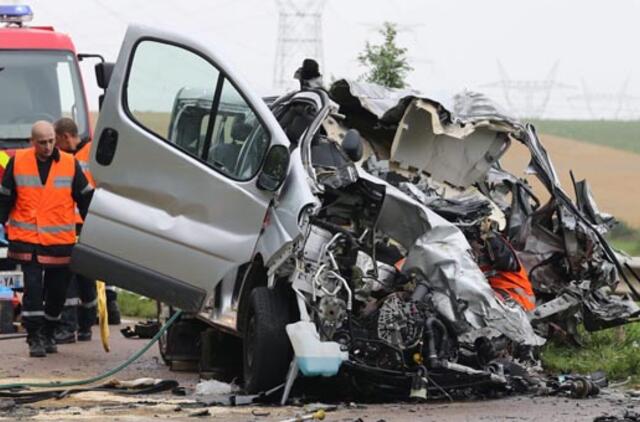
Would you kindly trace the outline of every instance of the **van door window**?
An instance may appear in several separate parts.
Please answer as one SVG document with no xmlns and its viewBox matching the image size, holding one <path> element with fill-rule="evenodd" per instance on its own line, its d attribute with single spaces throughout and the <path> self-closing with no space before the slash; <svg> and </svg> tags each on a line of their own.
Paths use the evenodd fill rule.
<svg viewBox="0 0 640 422">
<path fill-rule="evenodd" d="M 219 77 L 218 69 L 202 57 L 184 48 L 155 41 L 146 40 L 139 43 L 135 51 L 129 72 L 125 97 L 126 108 L 137 123 L 158 136 L 194 156 L 199 156 L 205 141 L 200 131 L 201 120 L 210 113 L 214 89 Z M 202 99 L 209 104 L 198 104 Z"/>
<path fill-rule="evenodd" d="M 247 180 L 253 177 L 259 169 L 269 143 L 268 133 L 253 111 L 230 82 L 225 80 L 221 93 L 220 100 L 212 133 L 212 139 L 207 157 L 209 163 L 234 179 Z"/>
<path fill-rule="evenodd" d="M 128 75 L 124 100 L 126 109 L 133 120 L 145 129 L 231 178 L 238 180 L 248 180 L 254 177 L 259 169 L 269 144 L 269 133 L 246 101 L 233 85 L 213 64 L 194 52 L 179 46 L 151 40 L 142 40 L 135 49 Z"/>
</svg>

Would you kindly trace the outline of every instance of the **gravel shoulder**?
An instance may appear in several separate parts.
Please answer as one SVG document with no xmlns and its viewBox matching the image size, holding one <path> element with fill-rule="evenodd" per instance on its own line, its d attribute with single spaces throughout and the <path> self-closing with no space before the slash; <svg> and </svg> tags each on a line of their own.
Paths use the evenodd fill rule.
<svg viewBox="0 0 640 422">
<path fill-rule="evenodd" d="M 0 399 L 0 420 L 13 420 L 26 418 L 36 420 L 86 420 L 141 421 L 150 419 L 159 420 L 192 420 L 200 418 L 229 421 L 279 421 L 307 413 L 313 409 L 293 406 L 195 407 L 192 392 L 199 380 L 197 373 L 171 372 L 162 362 L 155 345 L 137 361 L 115 377 L 122 380 L 149 377 L 177 380 L 187 391 L 187 396 L 182 397 L 164 393 L 141 396 L 120 396 L 103 392 L 85 392 L 64 398 L 10 407 L 7 399 Z M 626 410 L 640 410 L 640 399 L 619 391 L 606 391 L 596 399 L 578 400 L 561 397 L 537 397 L 525 396 L 488 400 L 479 400 L 450 403 L 434 402 L 423 404 L 345 404 L 326 414 L 327 421 L 503 421 L 583 421 L 607 414 L 622 416 Z M 0 361 L 0 383 L 30 380 L 60 380 L 77 379 L 97 375 L 116 366 L 142 347 L 145 340 L 126 339 L 112 326 L 111 352 L 104 353 L 96 329 L 93 342 L 59 346 L 59 353 L 42 359 L 28 358 L 25 339 L 4 340 L 0 342 L 3 357 Z"/>
</svg>

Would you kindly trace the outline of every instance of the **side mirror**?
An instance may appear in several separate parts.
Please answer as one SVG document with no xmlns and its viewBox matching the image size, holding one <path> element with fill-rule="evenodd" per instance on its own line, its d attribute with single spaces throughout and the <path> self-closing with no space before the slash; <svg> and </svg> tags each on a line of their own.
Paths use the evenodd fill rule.
<svg viewBox="0 0 640 422">
<path fill-rule="evenodd" d="M 95 70 L 96 80 L 97 84 L 101 89 L 106 90 L 108 86 L 113 70 L 115 66 L 115 63 L 106 62 L 102 62 L 95 65 Z"/>
<path fill-rule="evenodd" d="M 104 57 L 102 55 L 93 53 L 86 54 L 84 53 L 80 53 L 78 54 L 77 55 L 78 61 L 82 61 L 86 59 L 95 58 L 99 59 L 100 61 L 104 63 L 105 61 Z"/>
<path fill-rule="evenodd" d="M 363 155 L 363 149 L 362 140 L 358 131 L 354 129 L 350 129 L 346 132 L 342 142 L 342 148 L 345 153 L 354 163 L 359 161 Z"/>
<path fill-rule="evenodd" d="M 267 153 L 264 165 L 258 178 L 257 185 L 259 189 L 273 192 L 278 190 L 286 178 L 288 173 L 290 157 L 289 150 L 285 146 L 279 145 L 274 145 Z"/>
</svg>

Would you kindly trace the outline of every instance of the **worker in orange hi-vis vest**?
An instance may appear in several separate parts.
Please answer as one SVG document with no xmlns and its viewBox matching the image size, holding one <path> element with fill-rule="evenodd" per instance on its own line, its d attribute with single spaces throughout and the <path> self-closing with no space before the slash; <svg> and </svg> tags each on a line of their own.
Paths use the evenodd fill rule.
<svg viewBox="0 0 640 422">
<path fill-rule="evenodd" d="M 91 185 L 95 188 L 95 182 L 89 168 L 89 157 L 92 143 L 91 140 L 84 140 L 80 139 L 77 126 L 73 120 L 69 118 L 62 118 L 55 122 L 54 126 L 56 134 L 56 146 L 63 151 L 73 154 L 78 162 L 85 176 Z"/>
<path fill-rule="evenodd" d="M 55 133 L 52 123 L 40 120 L 32 126 L 31 137 L 31 148 L 18 150 L 13 158 L 7 163 L 0 186 L 0 223 L 6 223 L 9 243 L 8 257 L 22 265 L 24 276 L 24 290 L 22 312 L 22 320 L 26 329 L 30 357 L 42 357 L 57 351 L 54 335 L 64 303 L 70 277 L 69 264 L 72 249 L 76 241 L 75 220 L 76 206 L 81 215 L 86 215 L 93 191 L 75 158 L 55 147 Z"/>
</svg>

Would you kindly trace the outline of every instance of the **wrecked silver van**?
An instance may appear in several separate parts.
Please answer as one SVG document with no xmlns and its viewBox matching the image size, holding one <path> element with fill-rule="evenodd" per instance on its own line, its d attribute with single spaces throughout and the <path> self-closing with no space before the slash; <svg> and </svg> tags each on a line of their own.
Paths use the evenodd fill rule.
<svg viewBox="0 0 640 422">
<path fill-rule="evenodd" d="M 482 97 L 460 97 L 451 112 L 438 102 L 417 95 L 339 81 L 330 90 L 306 89 L 266 102 L 256 96 L 215 52 L 201 43 L 155 29 L 133 26 L 128 30 L 106 92 L 91 156 L 91 169 L 98 184 L 72 263 L 76 272 L 109 282 L 184 310 L 208 326 L 241 339 L 244 388 L 250 392 L 264 391 L 287 381 L 287 392 L 299 372 L 306 376 L 349 376 L 366 389 L 366 384 L 424 398 L 427 390 L 487 384 L 509 387 L 515 358 L 525 362 L 544 340 L 531 324 L 532 315 L 516 303 L 496 295 L 474 255 L 469 233 L 491 215 L 502 215 L 511 240 L 522 227 L 542 227 L 532 223 L 538 210 L 527 197 L 517 204 L 525 211 L 517 215 L 505 195 L 518 181 L 500 171 L 498 160 L 513 139 L 535 143 L 535 131 L 499 113 Z M 475 184 L 482 217 L 468 220 L 474 214 L 462 207 L 457 214 L 433 198 L 441 191 L 429 182 L 445 184 L 464 190 Z M 595 305 L 601 297 L 598 288 L 613 284 L 619 273 L 609 251 L 603 245 L 601 279 L 567 279 L 567 292 L 584 287 Z M 616 301 L 624 321 L 639 314 L 629 301 Z M 558 199 L 558 213 L 582 213 Z M 529 253 L 531 247 L 515 243 L 518 255 Z M 547 260 L 546 250 L 532 260 L 535 264 Z M 561 310 L 571 311 L 587 297 L 581 293 L 578 302 Z M 225 349 L 224 336 L 213 348 Z"/>
</svg>

